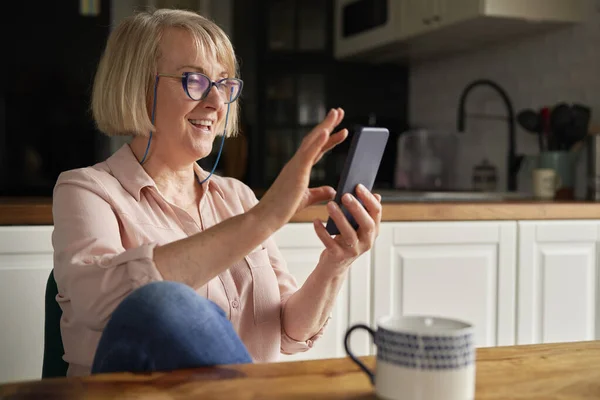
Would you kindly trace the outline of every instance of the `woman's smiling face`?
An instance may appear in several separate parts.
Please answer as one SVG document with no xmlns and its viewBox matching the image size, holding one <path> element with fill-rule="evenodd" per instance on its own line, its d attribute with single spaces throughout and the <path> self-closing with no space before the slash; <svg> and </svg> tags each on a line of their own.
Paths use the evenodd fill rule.
<svg viewBox="0 0 600 400">
<path fill-rule="evenodd" d="M 180 161 L 193 162 L 209 155 L 218 129 L 222 129 L 226 108 L 223 96 L 214 86 L 203 100 L 195 101 L 188 97 L 182 85 L 182 80 L 168 77 L 159 77 L 155 118 L 156 133 L 153 137 L 154 154 L 166 152 L 171 156 L 181 157 Z M 192 35 L 183 29 L 169 29 L 164 32 L 160 45 L 160 55 L 157 65 L 157 73 L 162 74 L 180 75 L 186 72 L 200 72 L 207 76 L 213 81 L 217 81 L 228 76 L 225 67 L 218 63 L 214 56 L 202 54 L 197 50 Z"/>
</svg>

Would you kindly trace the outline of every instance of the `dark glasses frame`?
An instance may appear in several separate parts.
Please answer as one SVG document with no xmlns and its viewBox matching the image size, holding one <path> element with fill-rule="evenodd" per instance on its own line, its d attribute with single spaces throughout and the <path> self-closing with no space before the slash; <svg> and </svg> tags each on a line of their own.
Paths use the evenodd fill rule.
<svg viewBox="0 0 600 400">
<path fill-rule="evenodd" d="M 243 80 L 236 78 L 224 78 L 217 81 L 212 81 L 207 75 L 197 72 L 186 72 L 180 75 L 170 74 L 157 74 L 157 77 L 164 77 L 181 79 L 182 85 L 185 92 L 189 98 L 195 101 L 200 101 L 205 99 L 211 91 L 213 86 L 218 90 L 224 81 L 231 80 L 238 82 L 239 86 L 239 90 L 234 98 L 230 98 L 225 100 L 225 104 L 230 104 L 237 100 L 241 94 L 243 87 Z M 188 89 L 188 80 L 190 76 L 199 76 L 206 78 L 209 83 L 208 87 L 202 94 L 200 98 L 196 98 L 192 97 Z"/>
</svg>

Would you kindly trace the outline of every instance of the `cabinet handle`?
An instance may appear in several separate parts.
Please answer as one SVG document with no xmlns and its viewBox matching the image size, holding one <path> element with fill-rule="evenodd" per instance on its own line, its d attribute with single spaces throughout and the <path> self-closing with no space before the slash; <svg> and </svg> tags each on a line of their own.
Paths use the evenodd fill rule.
<svg viewBox="0 0 600 400">
<path fill-rule="evenodd" d="M 428 18 L 423 18 L 422 20 L 425 25 L 429 25 L 431 22 L 432 21 Z"/>
<path fill-rule="evenodd" d="M 441 19 L 439 15 L 434 15 L 432 19 L 434 23 L 435 22 L 439 22 Z"/>
</svg>

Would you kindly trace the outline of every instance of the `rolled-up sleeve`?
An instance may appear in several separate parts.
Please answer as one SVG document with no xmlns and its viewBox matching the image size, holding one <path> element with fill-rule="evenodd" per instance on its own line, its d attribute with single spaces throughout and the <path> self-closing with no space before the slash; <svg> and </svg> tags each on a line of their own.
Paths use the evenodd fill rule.
<svg viewBox="0 0 600 400">
<path fill-rule="evenodd" d="M 156 243 L 149 243 L 130 249 L 124 249 L 121 238 L 121 226 L 104 188 L 101 183 L 85 170 L 75 170 L 63 173 L 59 177 L 53 193 L 53 209 L 54 229 L 52 239 L 54 250 L 54 273 L 62 300 L 71 302 L 73 317 L 91 329 L 97 330 L 102 329 L 119 303 L 133 290 L 149 282 L 163 280 L 153 261 L 153 254 Z"/>
<path fill-rule="evenodd" d="M 324 324 L 317 333 L 310 338 L 305 341 L 298 341 L 290 337 L 285 331 L 282 323 L 281 348 L 281 353 L 288 355 L 306 351 L 313 347 L 314 343 L 323 336 L 324 331 L 329 322 L 332 317 L 328 317 Z M 282 303 L 282 313 L 285 308 L 287 300 Z"/>
</svg>

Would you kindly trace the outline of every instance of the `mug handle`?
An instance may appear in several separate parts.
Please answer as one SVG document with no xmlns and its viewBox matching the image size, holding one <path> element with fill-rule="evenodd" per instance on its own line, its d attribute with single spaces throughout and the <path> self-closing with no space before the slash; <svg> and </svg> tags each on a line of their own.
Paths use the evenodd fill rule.
<svg viewBox="0 0 600 400">
<path fill-rule="evenodd" d="M 376 384 L 375 383 L 375 378 L 374 373 L 365 366 L 352 352 L 350 348 L 349 342 L 350 336 L 353 331 L 357 329 L 365 329 L 371 336 L 374 342 L 375 338 L 375 333 L 373 329 L 366 325 L 362 324 L 356 324 L 347 330 L 344 341 L 345 350 L 348 356 L 367 374 L 370 379 L 372 385 Z"/>
</svg>

